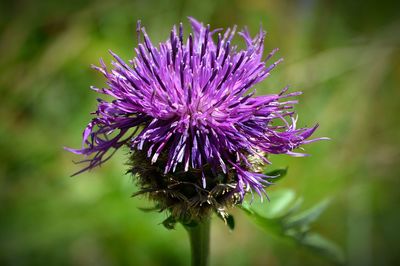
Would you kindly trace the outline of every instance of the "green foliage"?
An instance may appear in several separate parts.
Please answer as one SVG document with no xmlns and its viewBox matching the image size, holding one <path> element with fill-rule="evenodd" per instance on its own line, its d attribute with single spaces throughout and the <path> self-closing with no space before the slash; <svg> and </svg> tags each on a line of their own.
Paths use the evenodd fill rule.
<svg viewBox="0 0 400 266">
<path fill-rule="evenodd" d="M 229 229 L 231 231 L 233 231 L 235 228 L 235 220 L 233 215 L 229 214 L 228 214 L 225 216 L 223 216 L 219 214 L 217 214 L 217 217 L 220 218 Z"/>
<path fill-rule="evenodd" d="M 162 223 L 165 228 L 169 230 L 175 229 L 175 226 L 177 222 L 173 216 L 169 216 L 169 217 L 165 219 Z"/>
<path fill-rule="evenodd" d="M 320 255 L 325 257 L 338 264 L 344 264 L 345 261 L 343 251 L 334 243 L 320 235 L 311 231 L 311 224 L 316 221 L 327 207 L 330 201 L 327 199 L 320 202 L 314 206 L 304 211 L 300 212 L 298 210 L 303 199 L 296 199 L 294 191 L 281 189 L 282 190 L 272 191 L 269 194 L 270 200 L 269 204 L 255 203 L 249 204 L 246 200 L 241 206 L 247 215 L 251 217 L 253 221 L 268 232 L 280 237 L 290 239 L 296 243 L 311 250 Z"/>
<path fill-rule="evenodd" d="M 235 226 L 235 221 L 233 216 L 232 215 L 228 215 L 226 218 L 226 222 L 228 227 L 229 227 L 230 230 L 234 230 Z"/>
<path fill-rule="evenodd" d="M 309 232 L 297 240 L 300 244 L 329 259 L 339 264 L 345 264 L 345 259 L 343 251 L 338 245 L 320 235 L 320 234 Z"/>
<path fill-rule="evenodd" d="M 156 211 L 159 212 L 161 211 L 159 206 L 155 205 L 157 206 L 149 207 L 138 207 L 138 209 L 142 211 L 147 213 L 148 212 L 152 212 Z"/>
<path fill-rule="evenodd" d="M 292 215 L 286 218 L 285 225 L 288 228 L 292 228 L 296 227 L 303 228 L 307 229 L 307 226 L 318 219 L 318 218 L 323 212 L 327 207 L 330 201 L 329 199 L 325 199 L 317 204 L 311 208 L 305 211 L 295 215 Z"/>
<path fill-rule="evenodd" d="M 284 177 L 287 175 L 288 168 L 280 168 L 282 169 L 271 170 L 273 171 L 268 171 L 264 174 L 271 177 L 274 177 L 268 180 L 271 181 L 269 182 L 275 183 L 279 181 Z"/>
</svg>

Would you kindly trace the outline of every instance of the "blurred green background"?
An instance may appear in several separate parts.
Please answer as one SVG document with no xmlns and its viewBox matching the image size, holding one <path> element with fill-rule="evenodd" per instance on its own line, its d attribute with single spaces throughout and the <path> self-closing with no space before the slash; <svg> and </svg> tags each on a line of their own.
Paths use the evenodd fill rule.
<svg viewBox="0 0 400 266">
<path fill-rule="evenodd" d="M 310 144 L 305 150 L 313 156 L 305 158 L 272 157 L 274 167 L 289 167 L 289 175 L 273 189 L 290 188 L 303 197 L 305 208 L 327 197 L 333 198 L 332 204 L 312 228 L 344 247 L 348 265 L 400 265 L 400 215 L 398 208 L 400 201 L 400 101 L 400 28 L 399 3 L 394 1 L 344 1 L 291 0 L 279 1 L 246 0 L 110 1 L 79 0 L 64 1 L 2 1 L 0 6 L 0 265 L 186 265 L 190 262 L 188 239 L 182 227 L 169 231 L 159 224 L 167 217 L 162 213 L 142 213 L 138 208 L 150 205 L 143 199 L 129 197 L 136 190 L 130 176 L 125 175 L 125 151 L 120 151 L 103 167 L 73 178 L 68 177 L 80 168 L 71 162 L 80 158 L 63 150 L 63 146 L 80 147 L 82 129 L 91 117 L 89 113 L 95 109 L 97 95 L 89 89 L 90 85 L 102 86 L 105 80 L 88 66 L 102 57 L 108 64 L 111 59 L 106 50 L 111 49 L 125 59 L 134 57 L 136 19 L 141 19 L 154 43 L 168 39 L 170 27 L 182 21 L 188 27 L 187 16 L 191 15 L 215 28 L 236 24 L 240 27 L 247 25 L 253 34 L 257 32 L 260 22 L 269 33 L 266 43 L 266 51 L 278 46 L 285 60 L 259 88 L 259 93 L 275 93 L 288 84 L 295 90 L 305 91 L 297 108 L 300 126 L 321 123 L 315 136 L 329 136 L 333 141 Z M 231 233 L 219 219 L 214 219 L 212 227 L 212 265 L 332 265 L 332 263 L 295 244 L 272 237 L 250 222 L 240 210 L 235 210 L 236 229 Z"/>
</svg>

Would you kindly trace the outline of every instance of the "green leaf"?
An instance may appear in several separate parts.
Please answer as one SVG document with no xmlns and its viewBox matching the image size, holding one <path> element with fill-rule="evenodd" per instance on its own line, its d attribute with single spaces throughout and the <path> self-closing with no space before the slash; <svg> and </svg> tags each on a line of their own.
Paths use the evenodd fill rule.
<svg viewBox="0 0 400 266">
<path fill-rule="evenodd" d="M 225 224 L 226 225 L 228 226 L 231 231 L 233 231 L 235 226 L 235 221 L 233 216 L 224 212 L 225 213 L 218 213 L 217 211 L 217 217 L 221 219 Z"/>
<path fill-rule="evenodd" d="M 294 215 L 287 218 L 284 223 L 285 228 L 302 227 L 308 227 L 310 223 L 314 222 L 322 213 L 327 207 L 329 205 L 330 201 L 329 199 L 325 199 L 313 207 L 299 214 Z"/>
<path fill-rule="evenodd" d="M 248 216 L 257 224 L 265 230 L 273 233 L 279 235 L 282 233 L 282 229 L 281 225 L 277 219 L 272 219 L 264 217 L 253 210 L 253 206 L 248 203 L 248 202 L 244 201 L 240 206 L 241 209 L 245 211 Z"/>
<path fill-rule="evenodd" d="M 311 249 L 312 250 L 318 254 L 322 256 L 326 257 L 335 262 L 342 265 L 345 263 L 345 257 L 344 253 L 340 247 L 336 244 L 329 240 L 316 233 L 309 233 L 305 235 L 305 236 L 301 241 L 300 243 L 304 246 Z"/>
<path fill-rule="evenodd" d="M 226 224 L 228 225 L 229 229 L 233 231 L 235 227 L 235 221 L 233 216 L 229 214 L 225 219 L 226 219 Z"/>
<path fill-rule="evenodd" d="M 309 209 L 298 214 L 295 214 L 298 210 L 303 202 L 302 197 L 296 200 L 294 191 L 288 190 L 269 191 L 270 202 L 263 204 L 258 202 L 251 204 L 245 201 L 240 206 L 254 222 L 266 231 L 278 237 L 291 240 L 301 245 L 330 260 L 340 264 L 344 264 L 344 254 L 340 247 L 316 233 L 310 232 L 310 224 L 316 220 L 326 208 L 331 200 L 326 199 Z"/>
<path fill-rule="evenodd" d="M 261 216 L 271 219 L 278 218 L 284 216 L 288 211 L 289 207 L 294 201 L 296 196 L 294 191 L 289 189 L 283 189 L 279 190 L 273 191 L 268 192 L 269 202 L 262 202 L 256 201 L 252 203 L 249 207 L 253 212 L 255 212 Z"/>
<path fill-rule="evenodd" d="M 296 200 L 292 205 L 293 206 L 290 206 L 282 218 L 288 217 L 292 215 L 297 212 L 300 208 L 303 202 L 304 201 L 302 197 L 301 197 L 297 199 Z"/>
<path fill-rule="evenodd" d="M 267 172 L 263 173 L 268 176 L 275 177 L 273 178 L 268 179 L 269 182 L 275 183 L 279 181 L 284 177 L 287 175 L 288 170 L 287 166 L 286 168 L 277 169 Z"/>
<path fill-rule="evenodd" d="M 169 217 L 162 222 L 162 223 L 164 226 L 166 228 L 170 230 L 175 229 L 175 226 L 177 222 L 172 216 L 169 216 Z"/>
<path fill-rule="evenodd" d="M 250 204 L 246 201 L 243 201 L 239 207 L 243 210 L 249 215 L 252 215 L 254 213 L 252 209 L 251 208 Z"/>
<path fill-rule="evenodd" d="M 153 207 L 138 207 L 138 209 L 144 212 L 147 212 L 160 211 L 160 207 L 157 205 Z"/>
</svg>

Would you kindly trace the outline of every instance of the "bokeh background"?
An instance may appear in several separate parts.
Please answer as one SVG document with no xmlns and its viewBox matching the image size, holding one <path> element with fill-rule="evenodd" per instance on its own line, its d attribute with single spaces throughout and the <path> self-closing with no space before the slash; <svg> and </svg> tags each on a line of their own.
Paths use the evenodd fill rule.
<svg viewBox="0 0 400 266">
<path fill-rule="evenodd" d="M 111 59 L 106 50 L 111 49 L 127 60 L 134 56 L 136 20 L 141 19 L 154 43 L 167 39 L 171 25 L 181 22 L 188 26 L 187 16 L 193 16 L 215 28 L 236 24 L 240 27 L 247 25 L 252 33 L 256 33 L 261 22 L 268 32 L 266 51 L 278 46 L 285 61 L 259 88 L 259 93 L 275 93 L 285 86 L 304 91 L 297 109 L 301 126 L 321 123 L 315 136 L 330 136 L 332 141 L 315 143 L 306 147 L 310 158 L 271 157 L 275 167 L 289 166 L 289 174 L 273 189 L 290 188 L 304 198 L 304 209 L 329 196 L 333 202 L 312 228 L 342 246 L 347 258 L 347 265 L 400 265 L 400 214 L 398 210 L 400 201 L 400 59 L 400 7 L 397 1 L 293 0 L 278 1 L 256 0 L 101 1 L 89 0 L 53 1 L 1 0 L 0 4 L 0 265 L 186 265 L 190 262 L 188 239 L 182 226 L 170 231 L 159 225 L 166 217 L 163 213 L 142 213 L 138 208 L 148 206 L 144 199 L 129 197 L 136 189 L 130 176 L 125 175 L 125 151 L 120 151 L 104 167 L 70 178 L 71 174 L 80 169 L 71 162 L 80 158 L 63 150 L 63 146 L 80 147 L 82 130 L 91 117 L 89 113 L 95 109 L 97 95 L 89 89 L 90 85 L 102 86 L 105 80 L 88 66 L 102 57 L 109 63 Z M 270 236 L 248 220 L 240 210 L 235 210 L 236 229 L 231 233 L 219 219 L 214 219 L 212 227 L 212 265 L 334 265 L 330 261 L 292 243 Z"/>
</svg>

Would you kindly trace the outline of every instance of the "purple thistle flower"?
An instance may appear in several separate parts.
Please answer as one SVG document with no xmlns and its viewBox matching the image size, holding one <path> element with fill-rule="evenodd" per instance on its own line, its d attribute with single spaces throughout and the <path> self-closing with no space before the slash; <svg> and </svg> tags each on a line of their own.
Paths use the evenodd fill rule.
<svg viewBox="0 0 400 266">
<path fill-rule="evenodd" d="M 210 168 L 212 174 L 235 172 L 235 190 L 241 201 L 247 191 L 254 191 L 262 197 L 265 192 L 264 187 L 269 185 L 268 176 L 254 170 L 250 157 L 269 163 L 265 155 L 272 154 L 286 154 L 294 156 L 305 156 L 292 151 L 300 146 L 320 139 L 307 140 L 318 127 L 297 129 L 292 107 L 298 101 L 286 99 L 301 94 L 300 92 L 287 93 L 287 87 L 281 93 L 254 97 L 255 92 L 254 85 L 264 80 L 282 59 L 270 65 L 265 64 L 275 53 L 277 48 L 263 59 L 265 32 L 261 29 L 255 37 L 251 38 L 247 28 L 238 33 L 245 41 L 246 49 L 240 50 L 231 44 L 237 28 L 227 29 L 223 34 L 221 29 L 211 30 L 209 25 L 205 26 L 193 18 L 189 18 L 193 31 L 185 41 L 183 37 L 183 28 L 181 23 L 178 30 L 174 26 L 168 40 L 154 47 L 144 28 L 138 23 L 138 41 L 143 34 L 144 41 L 135 49 L 137 57 L 127 63 L 110 51 L 116 61 L 112 62 L 113 68 L 109 70 L 101 60 L 101 67 L 93 66 L 107 78 L 108 88 L 91 88 L 97 92 L 115 98 L 110 102 L 99 99 L 98 107 L 95 116 L 83 132 L 83 143 L 81 149 L 67 149 L 72 152 L 92 157 L 84 161 L 89 164 L 77 174 L 100 165 L 111 157 L 113 153 L 123 145 L 127 145 L 133 151 L 143 151 L 152 164 L 159 163 L 161 154 L 164 159 L 162 165 L 164 175 L 174 173 L 178 168 L 186 172 L 194 169 L 201 172 L 201 186 L 206 188 Z"/>
</svg>

